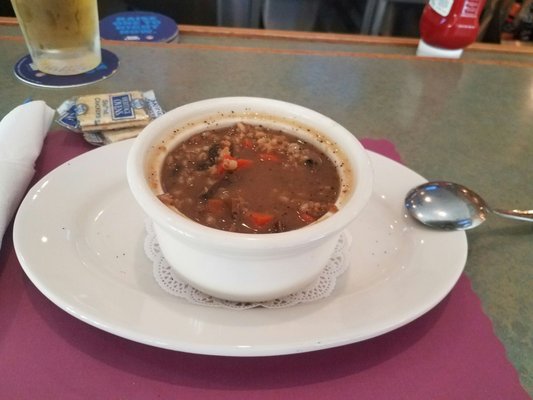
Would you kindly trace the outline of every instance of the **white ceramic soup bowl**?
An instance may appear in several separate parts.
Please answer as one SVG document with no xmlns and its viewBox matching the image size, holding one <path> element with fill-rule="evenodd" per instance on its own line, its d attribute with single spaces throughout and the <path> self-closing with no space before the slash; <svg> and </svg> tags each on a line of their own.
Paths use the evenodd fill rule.
<svg viewBox="0 0 533 400">
<path fill-rule="evenodd" d="M 196 288 L 206 293 L 223 299 L 247 302 L 264 301 L 282 297 L 304 288 L 318 278 L 333 252 L 342 231 L 357 218 L 369 200 L 372 189 L 373 175 L 369 158 L 359 141 L 348 131 L 330 118 L 304 107 L 276 100 L 250 97 L 229 97 L 211 99 L 188 104 L 168 112 L 148 125 L 135 140 L 127 160 L 127 179 L 134 197 L 144 211 L 153 222 L 155 233 L 163 255 L 176 274 Z M 202 225 L 163 204 L 157 197 L 162 191 L 159 179 L 160 168 L 166 154 L 179 143 L 202 131 L 232 125 L 239 121 L 274 128 L 302 138 L 325 152 L 337 165 L 344 191 L 337 201 L 338 210 L 305 227 L 281 233 L 248 234 L 223 231 Z"/>
</svg>

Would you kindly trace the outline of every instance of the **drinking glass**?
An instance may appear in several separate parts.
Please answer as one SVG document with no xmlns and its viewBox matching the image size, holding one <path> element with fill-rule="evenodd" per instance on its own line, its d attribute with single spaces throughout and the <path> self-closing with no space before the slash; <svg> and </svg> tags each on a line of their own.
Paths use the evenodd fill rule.
<svg viewBox="0 0 533 400">
<path fill-rule="evenodd" d="M 21 28 L 35 68 L 43 72 L 54 75 L 74 75 L 86 72 L 93 69 L 101 63 L 101 56 L 97 0 L 11 0 L 16 15 Z"/>
</svg>

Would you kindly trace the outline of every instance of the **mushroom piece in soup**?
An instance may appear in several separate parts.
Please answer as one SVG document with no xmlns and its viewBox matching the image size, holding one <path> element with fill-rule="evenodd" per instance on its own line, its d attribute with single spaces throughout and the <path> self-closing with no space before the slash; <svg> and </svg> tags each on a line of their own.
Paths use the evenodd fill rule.
<svg viewBox="0 0 533 400">
<path fill-rule="evenodd" d="M 193 220 L 210 227 L 227 231 L 245 233 L 274 233 L 294 230 L 312 223 L 327 213 L 337 211 L 335 204 L 340 192 L 340 177 L 335 164 L 329 157 L 314 146 L 290 134 L 256 125 L 238 123 L 229 127 L 204 131 L 177 145 L 165 158 L 161 173 L 161 182 L 164 193 L 159 196 L 162 202 L 177 209 L 183 214 Z"/>
</svg>

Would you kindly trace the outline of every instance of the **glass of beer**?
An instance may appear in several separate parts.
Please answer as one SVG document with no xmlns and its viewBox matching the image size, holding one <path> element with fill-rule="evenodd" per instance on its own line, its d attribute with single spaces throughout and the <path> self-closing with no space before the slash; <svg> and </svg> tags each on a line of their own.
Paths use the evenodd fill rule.
<svg viewBox="0 0 533 400">
<path fill-rule="evenodd" d="M 75 75 L 92 70 L 101 63 L 101 56 L 97 0 L 11 0 L 15 12 L 21 28 L 35 68 L 43 72 L 54 75 Z"/>
</svg>

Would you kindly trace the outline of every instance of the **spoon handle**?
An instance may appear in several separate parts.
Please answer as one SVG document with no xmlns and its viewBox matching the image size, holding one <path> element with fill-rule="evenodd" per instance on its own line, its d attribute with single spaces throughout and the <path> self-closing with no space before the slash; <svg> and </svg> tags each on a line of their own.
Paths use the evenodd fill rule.
<svg viewBox="0 0 533 400">
<path fill-rule="evenodd" d="M 492 212 L 502 217 L 519 220 L 533 222 L 533 210 L 511 210 L 493 209 Z"/>
</svg>

